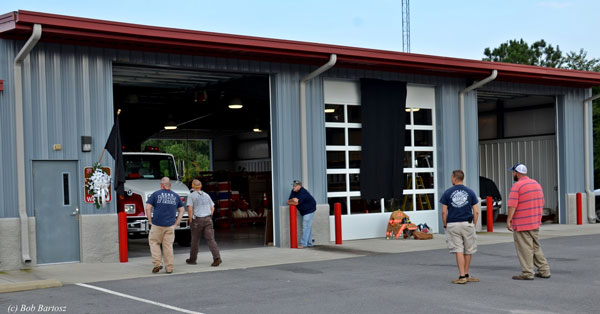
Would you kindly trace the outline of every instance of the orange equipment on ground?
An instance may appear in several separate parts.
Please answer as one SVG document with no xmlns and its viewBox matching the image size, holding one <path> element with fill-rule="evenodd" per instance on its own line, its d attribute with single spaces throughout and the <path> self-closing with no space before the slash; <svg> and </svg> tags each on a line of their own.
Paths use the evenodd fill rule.
<svg viewBox="0 0 600 314">
<path fill-rule="evenodd" d="M 418 229 L 417 225 L 410 222 L 409 216 L 405 214 L 402 210 L 397 210 L 392 213 L 388 222 L 386 233 L 386 239 L 391 239 L 395 235 L 396 239 L 400 239 L 399 238 L 402 233 L 404 239 L 412 236 L 413 232 Z"/>
</svg>

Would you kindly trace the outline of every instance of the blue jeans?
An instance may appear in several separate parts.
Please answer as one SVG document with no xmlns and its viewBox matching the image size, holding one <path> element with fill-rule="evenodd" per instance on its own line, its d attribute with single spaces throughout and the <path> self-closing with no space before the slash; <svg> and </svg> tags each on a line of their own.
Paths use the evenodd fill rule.
<svg viewBox="0 0 600 314">
<path fill-rule="evenodd" d="M 312 239 L 312 225 L 313 219 L 315 212 L 308 214 L 302 216 L 302 235 L 300 243 L 301 246 L 307 247 L 311 247 L 313 246 Z"/>
</svg>

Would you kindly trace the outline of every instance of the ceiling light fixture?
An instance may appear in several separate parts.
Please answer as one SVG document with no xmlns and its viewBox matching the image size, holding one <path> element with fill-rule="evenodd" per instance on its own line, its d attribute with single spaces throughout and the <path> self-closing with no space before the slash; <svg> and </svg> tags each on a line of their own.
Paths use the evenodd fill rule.
<svg viewBox="0 0 600 314">
<path fill-rule="evenodd" d="M 241 100 L 238 98 L 234 98 L 230 103 L 228 106 L 229 109 L 239 109 L 243 108 L 243 106 Z"/>
<path fill-rule="evenodd" d="M 173 119 L 171 115 L 169 115 L 167 122 L 165 124 L 164 129 L 167 130 L 173 130 L 177 129 L 178 126 Z"/>
<path fill-rule="evenodd" d="M 335 109 L 333 108 L 328 108 L 324 109 L 324 112 L 327 113 L 334 113 L 335 111 Z"/>
</svg>

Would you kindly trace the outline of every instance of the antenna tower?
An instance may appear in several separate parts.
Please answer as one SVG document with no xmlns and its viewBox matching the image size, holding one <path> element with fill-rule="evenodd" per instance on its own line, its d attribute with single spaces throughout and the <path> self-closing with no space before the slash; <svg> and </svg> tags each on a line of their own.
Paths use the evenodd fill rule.
<svg viewBox="0 0 600 314">
<path fill-rule="evenodd" d="M 402 0 L 402 51 L 405 52 L 410 52 L 410 5 L 409 0 Z"/>
</svg>

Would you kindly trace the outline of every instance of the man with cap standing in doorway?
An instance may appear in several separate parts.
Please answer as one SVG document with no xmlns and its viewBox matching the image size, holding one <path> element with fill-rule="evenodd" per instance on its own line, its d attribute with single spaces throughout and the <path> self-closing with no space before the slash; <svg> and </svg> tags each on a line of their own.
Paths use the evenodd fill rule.
<svg viewBox="0 0 600 314">
<path fill-rule="evenodd" d="M 222 263 L 218 246 L 215 240 L 214 230 L 212 218 L 215 208 L 214 203 L 209 195 L 202 191 L 202 182 L 195 178 L 192 182 L 192 189 L 193 191 L 187 199 L 188 217 L 191 227 L 191 237 L 190 256 L 185 262 L 192 265 L 196 264 L 199 246 L 199 240 L 203 235 L 211 252 L 213 259 L 211 266 L 216 267 Z"/>
<path fill-rule="evenodd" d="M 308 191 L 302 186 L 302 182 L 294 179 L 293 184 L 293 188 L 288 199 L 287 204 L 296 206 L 302 216 L 302 234 L 300 244 L 297 248 L 313 247 L 312 236 L 312 225 L 313 219 L 316 209 L 316 201 Z"/>
<path fill-rule="evenodd" d="M 550 278 L 551 275 L 548 263 L 541 249 L 540 244 L 538 239 L 544 202 L 544 197 L 542 188 L 538 182 L 532 179 L 527 176 L 527 168 L 524 164 L 518 163 L 511 168 L 513 178 L 516 182 L 512 187 L 509 196 L 507 206 L 508 206 L 507 229 L 513 232 L 514 243 L 522 270 L 521 274 L 511 277 L 515 280 L 532 280 L 536 277 L 543 278 Z M 538 271 L 534 273 L 534 264 Z"/>
</svg>

